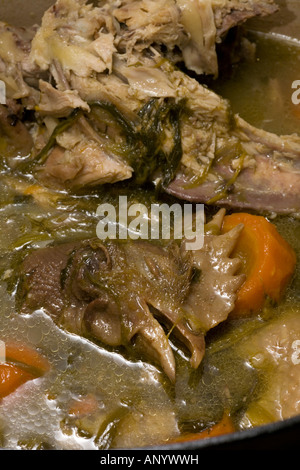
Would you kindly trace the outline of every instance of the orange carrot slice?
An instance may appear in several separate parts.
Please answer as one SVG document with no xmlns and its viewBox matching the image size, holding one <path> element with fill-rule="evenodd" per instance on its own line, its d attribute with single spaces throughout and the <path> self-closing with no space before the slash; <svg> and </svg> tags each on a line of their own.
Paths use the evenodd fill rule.
<svg viewBox="0 0 300 470">
<path fill-rule="evenodd" d="M 30 373 L 24 371 L 18 367 L 11 364 L 0 364 L 0 400 L 14 391 L 20 386 L 29 380 L 31 380 L 34 378 Z"/>
<path fill-rule="evenodd" d="M 229 414 L 224 414 L 224 415 L 221 421 L 214 425 L 209 428 L 197 433 L 191 433 L 183 435 L 172 441 L 172 443 L 186 442 L 193 441 L 201 439 L 205 439 L 219 436 L 235 432 L 235 427 Z"/>
<path fill-rule="evenodd" d="M 239 224 L 243 224 L 244 228 L 236 247 L 232 256 L 239 257 L 242 261 L 242 266 L 241 270 L 246 276 L 246 280 L 238 292 L 235 308 L 231 315 L 234 316 L 246 315 L 252 312 L 257 312 L 264 306 L 266 298 L 269 298 L 276 302 L 280 300 L 294 272 L 296 263 L 296 255 L 293 249 L 289 244 L 278 232 L 275 226 L 263 217 L 246 213 L 236 213 L 225 216 L 222 229 L 223 233 L 227 232 L 235 226 Z"/>
<path fill-rule="evenodd" d="M 35 350 L 27 346 L 12 342 L 10 342 L 5 344 L 5 363 L 0 363 L 0 399 L 1 399 L 13 392 L 26 382 L 41 376 L 49 370 L 50 368 L 48 361 Z"/>
<path fill-rule="evenodd" d="M 78 398 L 73 400 L 69 409 L 69 414 L 77 417 L 81 417 L 89 415 L 93 413 L 99 408 L 99 404 L 96 397 L 92 394 L 88 394 L 88 395 L 81 397 Z"/>
</svg>

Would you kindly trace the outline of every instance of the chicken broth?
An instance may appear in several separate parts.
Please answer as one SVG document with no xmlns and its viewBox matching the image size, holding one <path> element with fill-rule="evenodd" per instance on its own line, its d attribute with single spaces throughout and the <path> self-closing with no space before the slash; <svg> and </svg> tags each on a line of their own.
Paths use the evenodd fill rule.
<svg viewBox="0 0 300 470">
<path fill-rule="evenodd" d="M 234 111 L 239 113 L 252 124 L 256 126 L 279 135 L 297 133 L 299 129 L 299 105 L 293 103 L 292 97 L 296 89 L 291 87 L 295 80 L 299 80 L 300 72 L 300 60 L 299 41 L 286 38 L 274 34 L 247 32 L 247 38 L 255 47 L 255 53 L 253 57 L 243 59 L 243 67 L 239 64 L 233 65 L 230 70 L 230 79 L 224 81 L 221 76 L 219 80 L 210 84 L 216 91 L 229 100 Z M 278 119 L 278 115 L 284 116 L 284 119 Z"/>
<path fill-rule="evenodd" d="M 73 194 L 61 189 L 44 187 L 4 166 L 0 175 L 0 252 L 1 294 L 0 339 L 6 343 L 17 341 L 33 347 L 46 357 L 50 364 L 50 371 L 42 377 L 27 382 L 1 401 L 0 428 L 1 447 L 19 449 L 100 449 L 139 447 L 170 443 L 189 433 L 199 433 L 220 421 L 227 412 L 231 416 L 236 431 L 294 416 L 300 413 L 299 380 L 300 301 L 299 294 L 300 273 L 298 264 L 293 278 L 279 304 L 267 303 L 258 315 L 239 319 L 230 318 L 206 333 L 206 353 L 198 368 L 192 367 L 188 349 L 168 331 L 169 324 L 164 325 L 174 357 L 176 369 L 176 380 L 172 383 L 162 368 L 153 360 L 148 360 L 122 345 L 105 345 L 99 339 L 94 341 L 59 327 L 42 307 L 31 313 L 19 314 L 18 270 L 26 256 L 52 244 L 59 245 L 95 238 L 97 222 L 96 210 L 100 203 L 109 202 L 116 204 L 120 194 L 127 196 L 129 201 L 149 205 L 154 201 L 179 202 L 171 195 L 162 195 L 152 188 L 142 189 L 133 188 L 125 182 L 89 190 L 81 189 Z M 220 78 L 214 85 L 217 92 L 232 102 L 234 112 L 239 112 L 243 118 L 271 132 L 288 133 L 298 131 L 297 107 L 291 104 L 291 82 L 300 77 L 300 45 L 278 38 L 259 35 L 251 38 L 257 43 L 257 62 L 244 61 L 235 66 L 234 74 L 229 80 Z M 299 258 L 300 252 L 300 220 L 291 215 L 272 215 L 272 220 L 279 232 L 293 247 Z M 209 220 L 219 208 L 208 205 L 206 211 Z M 155 248 L 164 247 L 164 243 L 157 242 Z M 153 306 L 154 316 L 158 313 Z"/>
<path fill-rule="evenodd" d="M 35 202 L 24 200 L 15 204 L 11 187 L 6 194 L 12 198 L 11 205 L 4 206 L 1 213 L 2 224 L 1 267 L 2 276 L 1 309 L 1 337 L 3 341 L 20 341 L 39 349 L 50 360 L 51 372 L 46 378 L 27 383 L 12 395 L 3 400 L 1 406 L 2 446 L 12 448 L 82 448 L 86 449 L 150 445 L 167 442 L 181 430 L 198 430 L 219 419 L 225 406 L 224 399 L 225 390 L 230 390 L 231 397 L 227 404 L 236 408 L 242 405 L 246 396 L 251 396 L 257 380 L 255 374 L 234 351 L 222 359 L 218 354 L 210 360 L 209 355 L 202 368 L 195 372 L 190 369 L 187 356 L 179 349 L 176 358 L 178 369 L 178 377 L 174 388 L 159 369 L 137 359 L 124 356 L 124 352 L 107 350 L 57 328 L 42 310 L 21 317 L 16 311 L 14 284 L 10 278 L 22 251 L 28 246 L 38 248 L 52 240 L 72 239 L 74 230 L 77 236 L 88 237 L 97 224 L 92 218 L 85 220 L 86 233 L 76 231 L 78 225 L 59 231 L 55 228 L 45 236 L 44 225 L 49 219 L 54 220 L 58 211 L 44 213 Z M 99 407 L 91 424 L 69 415 L 69 410 L 73 401 L 93 394 L 97 399 Z M 114 428 L 106 435 L 110 420 L 115 423 Z M 17 246 L 21 253 L 11 252 L 11 246 Z M 216 369 L 220 370 L 218 376 L 212 381 Z M 69 213 L 76 221 L 76 211 Z M 239 374 L 232 373 L 236 366 Z"/>
</svg>

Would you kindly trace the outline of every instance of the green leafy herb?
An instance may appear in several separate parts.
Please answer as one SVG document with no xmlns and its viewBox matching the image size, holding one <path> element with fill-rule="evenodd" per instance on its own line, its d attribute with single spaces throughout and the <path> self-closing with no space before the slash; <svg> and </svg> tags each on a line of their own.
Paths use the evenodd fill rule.
<svg viewBox="0 0 300 470">
<path fill-rule="evenodd" d="M 64 132 L 68 130 L 71 126 L 75 124 L 75 123 L 82 114 L 82 111 L 79 109 L 75 109 L 70 116 L 60 121 L 53 131 L 47 143 L 38 155 L 33 159 L 31 158 L 20 165 L 18 169 L 24 172 L 28 172 L 32 170 L 37 164 L 43 164 L 47 160 L 49 152 L 54 146 L 56 142 L 56 138 Z"/>
<path fill-rule="evenodd" d="M 76 123 L 82 115 L 99 131 L 99 124 L 105 124 L 105 116 L 98 111 L 103 111 L 110 116 L 110 125 L 115 125 L 120 131 L 124 144 L 116 144 L 108 138 L 102 140 L 108 149 L 122 157 L 133 169 L 134 173 L 133 180 L 135 184 L 142 185 L 150 180 L 155 173 L 159 173 L 162 185 L 167 186 L 173 179 L 178 168 L 182 155 L 181 128 L 181 115 L 184 109 L 184 100 L 177 102 L 173 99 L 159 99 L 155 98 L 149 100 L 139 111 L 133 120 L 125 116 L 113 103 L 106 101 L 98 101 L 89 103 L 90 113 L 85 113 L 77 108 L 68 118 L 61 120 L 54 130 L 45 146 L 35 158 L 31 158 L 19 166 L 20 172 L 29 172 L 37 165 L 41 165 L 47 160 L 50 150 L 54 147 L 57 137 Z M 172 142 L 166 146 L 172 150 L 166 152 L 164 148 L 165 140 L 171 136 Z"/>
</svg>

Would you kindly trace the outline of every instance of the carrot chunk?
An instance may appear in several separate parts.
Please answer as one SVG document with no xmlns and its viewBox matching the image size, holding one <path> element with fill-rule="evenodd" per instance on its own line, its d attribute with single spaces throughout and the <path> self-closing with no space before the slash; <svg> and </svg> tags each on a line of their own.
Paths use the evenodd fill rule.
<svg viewBox="0 0 300 470">
<path fill-rule="evenodd" d="M 12 363 L 16 363 L 26 369 L 31 368 L 33 374 L 37 376 L 42 375 L 49 370 L 49 362 L 36 350 L 26 345 L 19 343 L 10 341 L 5 343 L 6 360 Z"/>
<path fill-rule="evenodd" d="M 226 413 L 223 417 L 221 421 L 210 427 L 209 428 L 197 433 L 190 433 L 183 435 L 172 441 L 172 443 L 188 442 L 201 439 L 205 439 L 219 436 L 235 432 L 235 427 L 230 416 Z"/>
<path fill-rule="evenodd" d="M 14 391 L 20 386 L 29 380 L 31 380 L 35 377 L 29 373 L 24 371 L 20 368 L 11 364 L 0 364 L 0 400 Z"/>
<path fill-rule="evenodd" d="M 99 408 L 99 404 L 96 397 L 92 394 L 88 394 L 88 395 L 73 400 L 69 409 L 69 414 L 77 417 L 81 417 L 89 415 L 95 412 Z"/>
<path fill-rule="evenodd" d="M 35 350 L 27 346 L 15 343 L 5 343 L 5 362 L 0 364 L 0 399 L 1 399 L 15 391 L 15 390 L 26 382 L 41 376 L 49 370 L 50 366 L 47 360 Z"/>
<path fill-rule="evenodd" d="M 222 229 L 223 233 L 227 232 L 235 226 L 239 224 L 243 224 L 244 228 L 236 247 L 232 256 L 242 259 L 242 266 L 241 270 L 246 276 L 246 280 L 238 292 L 235 308 L 231 315 L 236 316 L 247 315 L 253 312 L 258 312 L 264 305 L 267 298 L 277 302 L 281 299 L 286 287 L 290 281 L 294 272 L 296 263 L 296 255 L 293 249 L 289 244 L 278 232 L 275 226 L 263 217 L 246 213 L 236 213 L 225 216 Z"/>
</svg>

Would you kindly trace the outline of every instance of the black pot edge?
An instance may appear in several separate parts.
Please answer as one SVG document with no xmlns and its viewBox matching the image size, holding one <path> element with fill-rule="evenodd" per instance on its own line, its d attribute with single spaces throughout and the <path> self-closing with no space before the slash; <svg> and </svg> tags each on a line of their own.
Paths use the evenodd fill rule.
<svg viewBox="0 0 300 470">
<path fill-rule="evenodd" d="M 143 450 L 164 451 L 199 451 L 240 450 L 280 450 L 297 449 L 300 445 L 300 415 L 294 417 L 249 429 L 233 433 L 211 438 L 188 442 L 172 444 L 168 444 L 161 446 L 144 447 Z"/>
<path fill-rule="evenodd" d="M 218 451 L 246 451 L 248 450 L 273 451 L 298 450 L 300 443 L 300 415 L 280 421 L 233 433 L 216 437 L 188 442 L 153 446 L 147 447 L 114 449 L 106 452 L 113 454 L 116 452 L 120 452 L 125 455 L 129 454 L 133 456 L 136 451 L 140 454 L 146 453 L 148 455 L 152 453 L 156 455 L 164 454 L 181 453 L 193 455 L 209 451 L 217 452 Z M 15 453 L 15 449 L 5 448 L 0 448 L 0 451 L 13 451 L 15 455 L 19 455 L 19 451 Z M 75 455 L 80 457 L 79 454 L 86 455 L 86 450 L 81 452 L 75 451 Z M 27 451 L 28 455 L 36 454 L 36 451 Z M 41 453 L 41 455 L 49 454 L 46 450 Z M 50 451 L 51 454 L 57 455 L 56 451 Z M 98 455 L 98 452 L 93 452 L 93 455 Z M 99 451 L 103 454 L 104 451 Z"/>
</svg>

